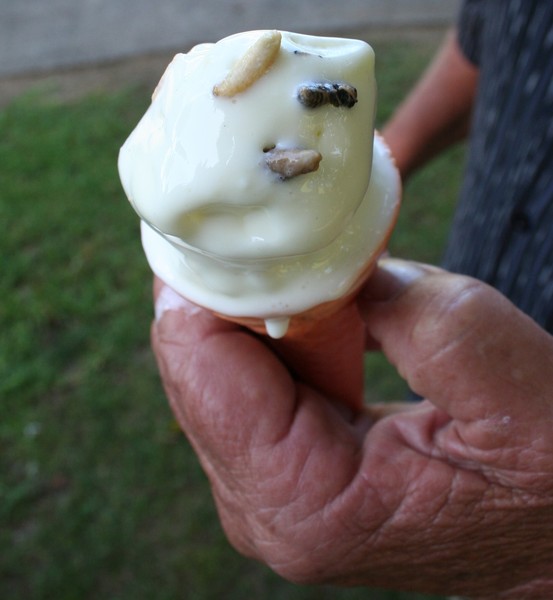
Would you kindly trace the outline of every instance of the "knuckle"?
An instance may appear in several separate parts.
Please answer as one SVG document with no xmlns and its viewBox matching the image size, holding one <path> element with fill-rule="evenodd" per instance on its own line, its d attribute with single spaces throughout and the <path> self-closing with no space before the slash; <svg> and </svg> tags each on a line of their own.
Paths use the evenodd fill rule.
<svg viewBox="0 0 553 600">
<path fill-rule="evenodd" d="M 410 334 L 411 355 L 416 358 L 416 362 L 411 364 L 412 378 L 421 375 L 431 366 L 434 371 L 442 367 L 451 367 L 451 365 L 467 359 L 477 345 L 481 336 L 494 327 L 494 322 L 501 317 L 501 302 L 497 302 L 499 294 L 486 285 L 467 277 L 451 276 L 439 280 L 440 287 L 425 306 L 415 324 Z"/>
<path fill-rule="evenodd" d="M 490 290 L 484 285 L 467 278 L 455 278 L 446 283 L 438 295 L 429 302 L 413 330 L 412 339 L 421 351 L 421 355 L 428 358 L 438 355 L 447 349 L 458 347 L 460 342 L 466 339 L 490 317 Z"/>
</svg>

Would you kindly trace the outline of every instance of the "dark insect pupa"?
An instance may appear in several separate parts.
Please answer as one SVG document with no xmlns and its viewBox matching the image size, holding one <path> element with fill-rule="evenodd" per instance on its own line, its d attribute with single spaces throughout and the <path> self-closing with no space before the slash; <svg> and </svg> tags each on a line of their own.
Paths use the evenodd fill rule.
<svg viewBox="0 0 553 600">
<path fill-rule="evenodd" d="M 346 83 L 337 83 L 318 82 L 301 85 L 297 91 L 297 97 L 301 104 L 308 108 L 313 109 L 326 104 L 329 104 L 336 107 L 341 107 L 352 108 L 357 102 L 357 91 L 355 87 Z"/>
</svg>

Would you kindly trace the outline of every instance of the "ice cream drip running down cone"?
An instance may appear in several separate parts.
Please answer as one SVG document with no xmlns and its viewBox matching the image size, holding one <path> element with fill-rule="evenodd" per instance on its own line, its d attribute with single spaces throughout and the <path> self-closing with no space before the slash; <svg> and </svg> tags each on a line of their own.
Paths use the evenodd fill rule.
<svg viewBox="0 0 553 600">
<path fill-rule="evenodd" d="M 293 368 L 297 378 L 355 409 L 361 408 L 363 393 L 363 327 L 353 301 L 356 292 L 372 271 L 392 232 L 399 208 L 401 188 L 397 171 L 385 143 L 373 132 L 376 95 L 373 50 L 363 41 L 273 31 L 255 31 L 233 35 L 214 44 L 202 44 L 174 58 L 155 91 L 151 105 L 119 153 L 119 173 L 127 197 L 142 220 L 142 243 L 151 268 L 161 279 L 192 302 L 274 339 L 271 344 Z"/>
</svg>

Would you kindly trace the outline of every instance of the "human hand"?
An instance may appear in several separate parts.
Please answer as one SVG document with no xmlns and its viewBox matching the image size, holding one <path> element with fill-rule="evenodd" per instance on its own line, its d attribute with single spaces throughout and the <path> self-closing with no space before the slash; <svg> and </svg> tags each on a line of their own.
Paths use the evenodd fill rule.
<svg viewBox="0 0 553 600">
<path fill-rule="evenodd" d="M 261 560 L 291 581 L 374 586 L 487 598 L 553 598 L 553 434 L 553 339 L 489 287 L 472 280 L 402 261 L 385 260 L 358 300 L 368 331 L 413 389 L 429 399 L 393 413 L 377 407 L 378 421 L 368 413 L 354 414 L 294 379 L 262 340 L 189 304 L 158 282 L 156 291 L 158 318 L 152 329 L 152 340 L 169 400 L 178 420 L 193 445 L 210 480 L 221 519 L 230 541 L 244 554 Z"/>
</svg>

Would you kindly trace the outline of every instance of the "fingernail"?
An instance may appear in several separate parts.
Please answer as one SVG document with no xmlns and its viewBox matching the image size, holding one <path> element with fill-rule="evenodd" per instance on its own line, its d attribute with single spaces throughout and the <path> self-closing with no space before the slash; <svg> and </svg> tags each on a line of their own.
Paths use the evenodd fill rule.
<svg viewBox="0 0 553 600">
<path fill-rule="evenodd" d="M 378 264 L 379 268 L 392 275 L 402 287 L 406 287 L 424 275 L 425 271 L 424 266 L 413 262 L 395 258 L 385 257 L 380 260 Z"/>
<path fill-rule="evenodd" d="M 389 300 L 397 296 L 405 289 L 423 276 L 426 272 L 424 266 L 416 263 L 399 259 L 385 257 L 379 260 L 377 269 L 374 275 L 369 281 L 363 292 L 364 298 L 374 301 L 382 301 Z"/>
<path fill-rule="evenodd" d="M 199 313 L 202 309 L 196 305 L 190 302 L 174 291 L 171 287 L 164 285 L 158 295 L 155 304 L 155 319 L 158 323 L 167 311 L 181 311 L 185 312 L 189 315 L 193 315 Z"/>
</svg>

